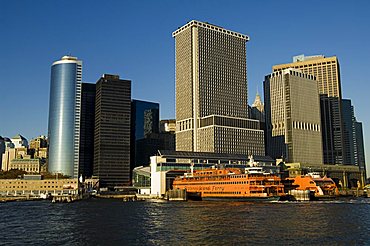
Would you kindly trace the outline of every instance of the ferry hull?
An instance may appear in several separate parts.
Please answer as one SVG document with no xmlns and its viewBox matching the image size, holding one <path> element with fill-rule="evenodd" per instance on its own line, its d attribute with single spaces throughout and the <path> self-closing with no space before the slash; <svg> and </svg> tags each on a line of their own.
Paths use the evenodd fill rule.
<svg viewBox="0 0 370 246">
<path fill-rule="evenodd" d="M 255 202 L 266 202 L 279 201 L 280 197 L 281 196 L 272 196 L 268 197 L 202 197 L 200 198 L 204 201 L 238 201 Z"/>
</svg>

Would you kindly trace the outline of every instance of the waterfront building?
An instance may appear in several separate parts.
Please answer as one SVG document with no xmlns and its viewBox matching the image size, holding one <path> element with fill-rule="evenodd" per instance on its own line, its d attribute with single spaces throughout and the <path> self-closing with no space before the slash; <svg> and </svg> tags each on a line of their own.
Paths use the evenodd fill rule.
<svg viewBox="0 0 370 246">
<path fill-rule="evenodd" d="M 51 194 L 55 195 L 68 194 L 74 194 L 74 195 L 78 194 L 78 179 L 55 179 L 41 180 L 41 176 L 38 180 L 32 179 L 26 179 L 26 175 L 24 179 L 0 179 L 0 196 L 12 196 L 10 195 L 19 196 L 24 196 L 28 195 L 33 196 L 40 196 L 40 194 Z"/>
<path fill-rule="evenodd" d="M 191 151 L 225 153 L 256 154 L 264 155 L 264 137 L 258 121 L 248 119 L 247 92 L 246 41 L 250 40 L 248 36 L 207 23 L 193 20 L 172 33 L 175 39 L 176 65 L 176 151 Z"/>
<path fill-rule="evenodd" d="M 19 134 L 17 134 L 17 135 L 11 138 L 12 143 L 14 144 L 14 148 L 24 148 L 22 147 L 28 148 L 28 142 L 26 138 Z"/>
<path fill-rule="evenodd" d="M 148 165 L 150 162 L 150 157 L 156 153 L 160 147 L 160 141 L 158 137 L 159 129 L 159 103 L 157 103 L 133 99 L 131 105 L 131 170 L 135 167 L 144 165 Z"/>
<path fill-rule="evenodd" d="M 94 138 L 95 116 L 95 108 L 96 88 L 96 84 L 86 83 L 82 83 L 81 92 L 81 103 L 80 126 L 80 132 L 79 155 L 79 176 L 87 177 L 91 177 L 93 173 L 94 151 Z"/>
<path fill-rule="evenodd" d="M 229 168 L 244 168 L 253 165 L 261 166 L 266 172 L 277 173 L 279 168 L 276 165 L 275 160 L 267 156 L 260 156 L 256 155 L 248 157 L 246 155 L 238 154 L 199 152 L 176 151 L 160 150 L 157 155 L 151 157 L 150 171 L 151 195 L 156 196 L 163 196 L 167 190 L 172 189 L 172 184 L 176 176 L 184 175 L 185 172 L 190 173 L 192 168 L 195 170 L 200 170 L 217 166 Z"/>
<path fill-rule="evenodd" d="M 265 77 L 264 87 L 266 123 L 267 154 L 273 158 L 282 158 L 291 163 L 295 162 L 316 165 L 323 165 L 322 144 L 319 96 L 315 76 L 302 73 L 299 69 L 286 69 L 284 70 L 275 72 Z"/>
<path fill-rule="evenodd" d="M 150 194 L 151 183 L 150 176 L 150 166 L 142 167 L 144 166 L 138 166 L 140 167 L 135 167 L 133 170 L 133 186 L 138 189 L 138 193 L 141 194 Z"/>
<path fill-rule="evenodd" d="M 121 80 L 118 75 L 113 75 L 105 74 L 96 82 L 95 120 L 94 141 L 94 159 L 93 174 L 99 177 L 101 186 L 105 187 L 126 186 L 130 184 L 130 129 L 131 107 L 131 80 Z"/>
<path fill-rule="evenodd" d="M 301 55 L 293 57 L 293 63 L 283 64 L 273 66 L 273 72 L 280 71 L 289 68 L 295 68 L 301 70 L 303 73 L 312 75 L 316 77 L 320 97 L 321 109 L 322 135 L 324 163 L 329 164 L 342 164 L 347 162 L 344 159 L 343 126 L 342 119 L 341 100 L 342 98 L 339 63 L 337 57 L 326 57 L 322 55 L 310 56 Z"/>
<path fill-rule="evenodd" d="M 82 62 L 75 57 L 67 56 L 63 56 L 60 61 L 56 61 L 52 64 L 51 71 L 50 100 L 49 109 L 48 139 L 49 143 L 49 157 L 48 168 L 51 173 L 60 173 L 72 177 L 78 177 L 79 152 L 80 134 L 80 121 L 81 97 Z"/>
</svg>

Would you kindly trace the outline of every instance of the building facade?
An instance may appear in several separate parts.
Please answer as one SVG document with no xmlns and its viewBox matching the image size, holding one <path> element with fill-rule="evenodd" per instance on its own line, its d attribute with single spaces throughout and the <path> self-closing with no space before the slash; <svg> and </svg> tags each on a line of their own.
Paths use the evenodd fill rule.
<svg viewBox="0 0 370 246">
<path fill-rule="evenodd" d="M 68 56 L 64 56 L 61 60 L 54 62 L 51 68 L 51 80 L 50 93 L 49 116 L 48 133 L 49 147 L 49 157 L 48 168 L 51 173 L 60 173 L 72 177 L 78 177 L 79 150 L 80 132 L 81 89 L 82 69 L 82 62 L 75 57 Z"/>
<path fill-rule="evenodd" d="M 322 137 L 323 147 L 324 163 L 329 164 L 342 164 L 346 162 L 344 158 L 343 127 L 342 119 L 341 100 L 342 98 L 339 63 L 337 57 L 324 57 L 323 55 L 313 56 L 307 56 L 301 55 L 293 57 L 293 63 L 277 65 L 273 66 L 273 72 L 277 71 L 281 71 L 287 68 L 296 68 L 307 74 L 314 75 L 316 78 L 320 96 L 321 104 Z"/>
<path fill-rule="evenodd" d="M 265 155 L 263 133 L 260 129 L 258 121 L 248 120 L 247 91 L 246 48 L 246 42 L 250 40 L 248 36 L 213 25 L 193 20 L 174 32 L 176 57 L 176 150 L 183 151 L 194 151 L 224 153 L 256 154 Z"/>
<path fill-rule="evenodd" d="M 94 142 L 94 161 L 93 174 L 99 177 L 102 188 L 103 187 L 126 186 L 130 184 L 130 129 L 131 107 L 131 81 L 120 79 L 118 75 L 111 75 L 105 74 L 96 83 L 95 119 Z"/>
<path fill-rule="evenodd" d="M 265 77 L 264 85 L 266 124 L 267 154 L 273 158 L 282 158 L 291 163 L 295 162 L 316 165 L 323 165 L 320 111 L 319 96 L 317 89 L 317 83 L 314 76 L 302 73 L 300 70 L 292 69 L 286 69 L 286 70 L 275 72 Z"/>
<path fill-rule="evenodd" d="M 137 100 L 132 100 L 131 107 L 131 171 L 136 167 L 144 165 L 149 165 L 150 161 L 150 156 L 155 155 L 160 147 L 160 143 L 159 139 L 155 137 L 159 132 L 159 103 Z"/>
<path fill-rule="evenodd" d="M 360 169 L 361 170 L 365 171 L 365 175 L 367 171 L 366 168 L 366 166 L 365 153 L 363 135 L 363 127 L 361 122 L 354 121 L 354 126 L 356 139 L 355 154 L 354 156 L 355 160 L 355 165 L 358 165 Z"/>
<path fill-rule="evenodd" d="M 44 136 L 41 136 L 37 137 L 31 140 L 29 146 L 30 149 L 36 149 L 43 148 L 47 148 L 47 138 Z"/>
<path fill-rule="evenodd" d="M 249 117 L 252 119 L 255 119 L 260 121 L 261 122 L 265 122 L 265 118 L 264 105 L 259 94 L 257 92 L 254 102 L 250 108 L 250 113 Z"/>
<path fill-rule="evenodd" d="M 273 173 L 279 172 L 275 162 L 271 157 L 265 156 L 248 156 L 241 154 L 228 154 L 220 153 L 198 152 L 176 151 L 160 151 L 157 155 L 151 157 L 150 171 L 151 193 L 152 196 L 163 196 L 168 190 L 173 188 L 172 185 L 175 178 L 190 172 L 192 167 L 195 170 L 201 170 L 214 167 L 218 165 L 222 166 L 225 168 L 245 168 L 251 166 L 261 166 L 266 172 Z"/>
<path fill-rule="evenodd" d="M 36 159 L 26 158 L 24 159 L 14 159 L 10 161 L 9 168 L 8 168 L 9 170 L 14 169 L 22 170 L 27 172 L 30 173 L 37 173 L 37 174 L 41 172 L 41 159 Z"/>
<path fill-rule="evenodd" d="M 363 138 L 362 123 L 357 121 L 354 111 L 354 107 L 352 104 L 351 100 L 347 99 L 342 99 L 342 109 L 344 136 L 344 149 L 345 159 L 348 160 L 348 164 L 359 166 L 360 170 L 365 171 L 366 168 L 365 163 L 365 158 Z"/>
<path fill-rule="evenodd" d="M 86 83 L 82 83 L 81 92 L 81 105 L 80 128 L 80 132 L 79 155 L 79 175 L 85 177 L 91 177 L 93 173 L 94 151 L 94 137 L 95 115 L 95 106 L 96 88 L 95 84 Z"/>
</svg>

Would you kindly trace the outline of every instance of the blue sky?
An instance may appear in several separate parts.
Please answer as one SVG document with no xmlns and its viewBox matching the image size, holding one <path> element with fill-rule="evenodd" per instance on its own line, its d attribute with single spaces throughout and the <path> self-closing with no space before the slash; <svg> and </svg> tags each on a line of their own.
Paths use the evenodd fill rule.
<svg viewBox="0 0 370 246">
<path fill-rule="evenodd" d="M 253 101 L 257 88 L 262 94 L 262 82 L 265 75 L 271 72 L 271 65 L 290 62 L 292 56 L 302 54 L 311 55 L 322 54 L 326 56 L 337 56 L 341 66 L 342 91 L 343 97 L 352 99 L 357 119 L 363 123 L 367 158 L 370 157 L 369 104 L 370 78 L 367 74 L 370 68 L 370 1 L 363 0 L 353 1 L 256 1 L 183 0 L 153 1 L 38 1 L 12 1 L 0 0 L 0 136 L 11 136 L 20 133 L 28 138 L 47 134 L 48 107 L 51 63 L 66 54 L 70 54 L 83 60 L 83 81 L 94 82 L 104 73 L 119 74 L 122 78 L 132 80 L 132 98 L 160 102 L 161 118 L 175 118 L 174 42 L 172 32 L 192 19 L 209 22 L 250 36 L 251 41 L 247 43 L 247 55 L 249 102 Z"/>
</svg>

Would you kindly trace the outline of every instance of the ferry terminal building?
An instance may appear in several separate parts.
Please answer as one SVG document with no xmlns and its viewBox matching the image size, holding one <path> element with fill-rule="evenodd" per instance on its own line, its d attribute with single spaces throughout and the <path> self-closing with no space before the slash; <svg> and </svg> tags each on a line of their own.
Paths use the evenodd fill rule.
<svg viewBox="0 0 370 246">
<path fill-rule="evenodd" d="M 268 156 L 249 156 L 238 154 L 225 154 L 206 152 L 197 152 L 177 151 L 159 150 L 157 155 L 151 157 L 150 172 L 150 196 L 159 197 L 165 195 L 166 191 L 172 189 L 172 184 L 175 178 L 191 171 L 192 164 L 195 171 L 213 167 L 242 168 L 248 167 L 252 165 L 262 166 L 266 172 L 276 173 L 280 173 L 280 166 L 275 160 Z M 311 165 L 296 163 L 285 163 L 290 178 L 299 175 L 303 175 L 309 172 L 314 172 L 318 173 L 322 176 L 327 176 L 332 178 L 340 188 L 349 188 L 362 187 L 365 183 L 365 172 L 360 170 L 358 166 L 350 165 Z"/>
</svg>

